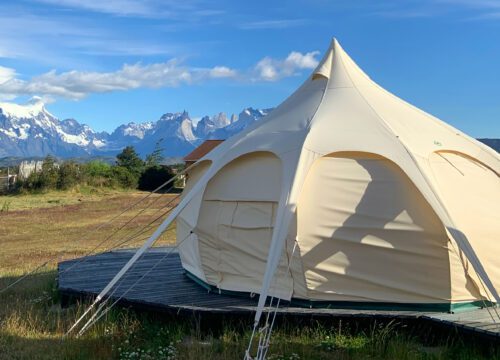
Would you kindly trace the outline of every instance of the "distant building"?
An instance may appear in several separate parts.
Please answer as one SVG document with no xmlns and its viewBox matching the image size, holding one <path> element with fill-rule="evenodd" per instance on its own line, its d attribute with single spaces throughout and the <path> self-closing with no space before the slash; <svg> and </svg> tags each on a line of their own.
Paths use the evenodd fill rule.
<svg viewBox="0 0 500 360">
<path fill-rule="evenodd" d="M 208 153 L 224 141 L 225 140 L 205 140 L 201 145 L 196 148 L 190 153 L 184 157 L 184 161 L 186 166 L 186 168 L 190 166 L 202 158 Z"/>
<path fill-rule="evenodd" d="M 7 168 L 7 175 L 0 175 L 0 193 L 4 193 L 9 191 L 15 184 L 17 179 L 17 175 L 15 174 L 10 174 L 10 170 L 11 169 Z"/>
<path fill-rule="evenodd" d="M 37 161 L 31 160 L 33 161 L 22 161 L 19 166 L 19 178 L 24 180 L 28 178 L 33 172 L 38 172 L 42 171 L 43 161 Z"/>
<path fill-rule="evenodd" d="M 224 141 L 225 140 L 205 140 L 204 142 L 183 158 L 185 164 L 185 168 L 189 167 L 205 156 L 208 153 Z M 183 185 L 184 187 L 187 179 L 187 174 L 180 178 L 182 178 Z"/>
</svg>

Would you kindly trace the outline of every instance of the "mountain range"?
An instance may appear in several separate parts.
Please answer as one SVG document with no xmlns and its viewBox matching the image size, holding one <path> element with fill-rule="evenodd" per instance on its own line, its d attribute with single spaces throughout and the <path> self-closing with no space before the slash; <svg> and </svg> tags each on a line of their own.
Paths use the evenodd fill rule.
<svg viewBox="0 0 500 360">
<path fill-rule="evenodd" d="M 60 120 L 49 112 L 40 98 L 34 97 L 27 104 L 0 103 L 0 158 L 12 157 L 19 158 L 43 157 L 49 154 L 62 158 L 78 158 L 114 156 L 128 145 L 133 145 L 142 157 L 152 152 L 157 142 L 161 141 L 161 146 L 164 150 L 163 155 L 168 158 L 176 158 L 184 156 L 206 139 L 225 139 L 239 132 L 268 114 L 273 109 L 262 109 L 246 108 L 238 115 L 227 116 L 224 112 L 211 116 L 204 116 L 195 124 L 186 111 L 175 113 L 166 113 L 157 120 L 138 124 L 133 122 L 119 126 L 112 133 L 98 132 L 74 119 Z M 500 139 L 478 139 L 481 141 L 500 152 Z"/>
<path fill-rule="evenodd" d="M 111 156 L 116 154 L 127 145 L 133 145 L 142 156 L 152 152 L 157 142 L 161 141 L 161 146 L 164 150 L 164 157 L 179 157 L 186 154 L 207 139 L 225 139 L 235 134 L 267 114 L 271 109 L 260 109 L 246 108 L 238 116 L 234 115 L 229 117 L 224 113 L 201 118 L 195 125 L 187 112 L 171 113 L 164 114 L 156 121 L 141 123 L 130 123 L 119 126 L 111 133 L 95 131 L 87 125 L 81 124 L 75 119 L 60 120 L 49 112 L 40 98 L 35 97 L 23 105 L 8 103 L 0 103 L 0 158 L 9 157 L 42 157 L 50 154 L 61 158 L 95 156 Z"/>
<path fill-rule="evenodd" d="M 498 152 L 500 153 L 500 139 L 486 138 L 479 138 L 478 140 L 489 146 L 494 149 Z"/>
</svg>

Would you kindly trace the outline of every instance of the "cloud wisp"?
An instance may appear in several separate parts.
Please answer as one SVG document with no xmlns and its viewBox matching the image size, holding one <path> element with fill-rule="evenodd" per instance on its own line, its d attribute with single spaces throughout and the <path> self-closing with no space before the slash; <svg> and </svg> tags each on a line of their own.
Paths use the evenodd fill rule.
<svg viewBox="0 0 500 360">
<path fill-rule="evenodd" d="M 286 77 L 295 76 L 299 74 L 301 70 L 314 68 L 318 63 L 316 56 L 320 53 L 316 51 L 303 54 L 299 52 L 293 51 L 284 59 L 277 59 L 265 57 L 249 70 L 241 71 L 224 66 L 216 66 L 208 68 L 191 67 L 176 59 L 161 63 L 146 64 L 138 63 L 130 65 L 126 64 L 116 71 L 108 72 L 97 72 L 71 71 L 58 73 L 55 69 L 27 80 L 22 79 L 17 76 L 15 69 L 0 67 L 0 97 L 11 99 L 18 96 L 35 95 L 47 98 L 63 98 L 75 100 L 80 100 L 91 94 L 130 90 L 142 88 L 163 88 L 197 84 L 207 81 L 221 79 L 230 79 L 236 81 L 277 81 Z"/>
<path fill-rule="evenodd" d="M 187 15 L 197 18 L 202 18 L 220 15 L 224 10 L 207 8 L 207 6 L 200 6 L 203 4 L 201 0 L 186 0 L 182 1 L 170 0 L 145 0 L 141 1 L 131 0 L 108 0 L 104 1 L 100 0 L 31 0 L 35 2 L 48 5 L 58 8 L 79 11 L 85 11 L 121 17 L 152 18 L 153 19 L 166 18 L 171 19 L 184 17 Z"/>
<path fill-rule="evenodd" d="M 276 81 L 286 77 L 294 76 L 301 70 L 315 68 L 318 64 L 317 56 L 319 55 L 319 51 L 315 51 L 302 54 L 303 53 L 293 51 L 283 60 L 275 59 L 268 57 L 266 57 L 259 61 L 254 68 L 255 77 L 252 80 L 259 81 Z"/>
<path fill-rule="evenodd" d="M 425 0 L 418 2 L 405 0 L 397 2 L 383 2 L 370 4 L 369 9 L 369 15 L 390 18 L 408 19 L 409 18 L 427 18 L 446 15 L 444 14 L 454 14 L 468 20 L 481 19 L 496 19 L 500 10 L 500 0 Z M 464 9 L 468 11 L 466 16 L 456 12 Z"/>
<path fill-rule="evenodd" d="M 280 19 L 276 20 L 269 20 L 250 22 L 243 23 L 239 25 L 239 28 L 245 30 L 256 30 L 279 29 L 285 29 L 293 27 L 302 26 L 308 22 L 304 19 Z"/>
<path fill-rule="evenodd" d="M 0 66 L 0 85 L 16 77 L 16 72 L 14 69 L 6 67 Z"/>
<path fill-rule="evenodd" d="M 153 38 L 144 39 L 129 32 L 124 33 L 111 28 L 105 27 L 88 19 L 72 16 L 66 13 L 57 17 L 47 17 L 42 15 L 26 14 L 22 15 L 18 10 L 0 14 L 0 58 L 5 58 L 26 60 L 48 65 L 55 67 L 81 64 L 85 62 L 93 62 L 95 56 L 132 56 L 136 57 L 163 56 L 186 52 L 185 45 L 174 42 L 166 43 Z"/>
</svg>

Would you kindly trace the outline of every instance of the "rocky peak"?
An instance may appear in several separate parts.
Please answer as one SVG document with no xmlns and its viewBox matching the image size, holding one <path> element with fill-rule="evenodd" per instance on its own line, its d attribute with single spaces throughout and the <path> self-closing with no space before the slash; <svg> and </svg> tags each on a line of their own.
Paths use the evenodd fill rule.
<svg viewBox="0 0 500 360">
<path fill-rule="evenodd" d="M 119 126 L 110 134 L 105 132 L 97 133 L 88 126 L 71 118 L 60 121 L 48 112 L 40 98 L 33 98 L 27 103 L 22 105 L 9 103 L 0 103 L 0 156 L 43 156 L 50 154 L 61 157 L 109 154 L 115 154 L 128 145 L 133 145 L 142 156 L 146 155 L 153 150 L 156 142 L 161 141 L 165 156 L 182 156 L 206 139 L 212 138 L 225 139 L 233 135 L 266 114 L 268 110 L 261 110 L 250 108 L 246 109 L 240 114 L 240 118 L 233 114 L 229 118 L 223 111 L 212 116 L 204 116 L 195 127 L 187 111 L 165 113 L 156 121 L 141 123 L 132 122 Z"/>
</svg>

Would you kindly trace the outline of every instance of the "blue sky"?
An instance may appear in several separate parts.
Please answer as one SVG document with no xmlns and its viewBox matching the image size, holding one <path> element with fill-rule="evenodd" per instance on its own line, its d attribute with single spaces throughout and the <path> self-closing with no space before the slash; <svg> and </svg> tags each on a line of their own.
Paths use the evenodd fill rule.
<svg viewBox="0 0 500 360">
<path fill-rule="evenodd" d="M 344 48 L 373 79 L 390 91 L 476 137 L 500 137 L 500 0 L 401 0 L 397 1 L 345 0 L 246 1 L 164 0 L 20 0 L 13 2 L 3 1 L 0 6 L 0 101 L 24 102 L 35 94 L 50 102 L 46 107 L 59 118 L 73 117 L 99 130 L 112 130 L 121 123 L 157 120 L 163 113 L 188 110 L 193 118 L 219 112 L 238 113 L 245 107 L 274 107 L 287 97 L 306 77 L 328 46 L 332 36 L 337 37 Z"/>
</svg>

